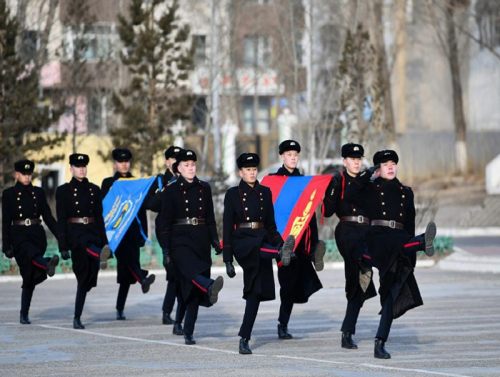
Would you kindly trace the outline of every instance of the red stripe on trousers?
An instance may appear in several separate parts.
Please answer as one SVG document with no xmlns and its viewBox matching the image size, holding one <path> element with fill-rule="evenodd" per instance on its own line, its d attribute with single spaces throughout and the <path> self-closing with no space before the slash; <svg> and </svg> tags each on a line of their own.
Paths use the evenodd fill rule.
<svg viewBox="0 0 500 377">
<path fill-rule="evenodd" d="M 278 268 L 281 268 L 283 265 L 282 261 L 279 261 L 277 264 Z"/>
<path fill-rule="evenodd" d="M 277 253 L 280 251 L 272 249 L 260 248 L 261 251 L 272 253 Z"/>
<path fill-rule="evenodd" d="M 90 254 L 96 257 L 100 257 L 98 256 L 100 255 L 92 251 L 88 248 L 85 250 Z"/>
<path fill-rule="evenodd" d="M 404 245 L 404 248 L 406 248 L 414 246 L 417 246 L 421 243 L 417 241 L 418 242 L 409 243 Z"/>
<path fill-rule="evenodd" d="M 192 279 L 192 283 L 198 287 L 198 288 L 204 292 L 207 292 L 207 289 L 204 288 L 197 283 L 193 280 Z"/>
<path fill-rule="evenodd" d="M 47 267 L 44 266 L 37 263 L 36 261 L 32 260 L 32 263 L 36 266 L 45 270 L 47 270 Z"/>
<path fill-rule="evenodd" d="M 363 254 L 363 256 L 362 254 L 363 258 L 365 258 L 371 260 L 371 257 L 369 255 Z"/>
<path fill-rule="evenodd" d="M 139 283 L 140 281 L 140 279 L 138 277 L 131 268 L 129 265 L 128 268 L 130 272 Z"/>
</svg>

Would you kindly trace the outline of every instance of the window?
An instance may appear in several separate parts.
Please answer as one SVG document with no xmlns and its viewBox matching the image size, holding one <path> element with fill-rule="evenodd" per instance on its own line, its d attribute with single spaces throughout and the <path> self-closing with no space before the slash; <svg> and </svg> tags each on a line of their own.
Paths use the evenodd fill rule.
<svg viewBox="0 0 500 377">
<path fill-rule="evenodd" d="M 268 66 L 272 63 L 271 38 L 268 36 L 264 36 L 255 35 L 251 36 L 244 36 L 244 48 L 243 59 L 244 65 L 260 67 Z"/>
<path fill-rule="evenodd" d="M 192 118 L 192 124 L 197 127 L 200 128 L 204 129 L 206 126 L 208 110 L 206 103 L 206 101 L 204 97 L 202 97 L 197 99 L 194 106 L 193 105 L 191 120 Z"/>
<path fill-rule="evenodd" d="M 39 38 L 39 33 L 34 30 L 22 30 L 20 33 L 21 43 L 20 50 L 20 54 L 21 58 L 25 61 L 29 61 L 35 59 L 38 48 Z"/>
<path fill-rule="evenodd" d="M 493 48 L 500 46 L 500 3 L 496 0 L 477 0 L 475 7 L 475 18 L 478 30 L 480 47 L 483 48 L 485 44 Z"/>
<path fill-rule="evenodd" d="M 254 97 L 248 96 L 243 98 L 243 114 L 244 132 L 248 134 L 252 134 L 256 133 L 261 134 L 268 134 L 270 127 L 270 97 L 258 97 L 257 114 L 255 114 Z"/>
<path fill-rule="evenodd" d="M 194 52 L 193 61 L 195 66 L 202 66 L 206 64 L 206 36 L 204 35 L 193 35 Z"/>
<path fill-rule="evenodd" d="M 66 26 L 65 31 L 63 50 L 64 50 L 64 57 L 68 60 L 78 59 L 79 60 L 113 60 L 117 58 L 117 52 L 119 43 L 119 39 L 115 29 L 114 25 L 105 25 L 100 24 L 96 25 L 76 25 Z"/>
<path fill-rule="evenodd" d="M 88 120 L 87 129 L 89 133 L 94 133 L 98 132 L 102 129 L 103 125 L 103 100 L 96 96 L 91 96 L 88 101 L 88 107 L 87 105 L 88 114 L 87 118 Z"/>
</svg>

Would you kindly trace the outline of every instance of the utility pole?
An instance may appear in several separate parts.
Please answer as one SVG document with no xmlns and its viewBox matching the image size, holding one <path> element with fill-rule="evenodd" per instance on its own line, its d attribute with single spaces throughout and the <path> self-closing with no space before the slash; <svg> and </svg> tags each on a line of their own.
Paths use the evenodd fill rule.
<svg viewBox="0 0 500 377">
<path fill-rule="evenodd" d="M 210 69 L 212 101 L 212 117 L 214 138 L 213 136 L 214 144 L 214 171 L 218 173 L 221 167 L 220 142 L 220 100 L 219 93 L 220 89 L 219 86 L 220 82 L 219 77 L 219 73 L 217 61 L 219 46 L 219 42 L 217 22 L 217 0 L 211 0 L 211 64 Z"/>
</svg>

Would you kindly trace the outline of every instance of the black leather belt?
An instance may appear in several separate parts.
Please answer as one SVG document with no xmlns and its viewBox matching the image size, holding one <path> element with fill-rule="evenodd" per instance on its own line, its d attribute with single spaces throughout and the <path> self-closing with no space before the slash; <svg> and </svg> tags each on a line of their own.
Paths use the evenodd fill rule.
<svg viewBox="0 0 500 377">
<path fill-rule="evenodd" d="M 205 223 L 205 219 L 201 218 L 190 218 L 186 219 L 178 219 L 174 220 L 174 225 L 204 225 Z"/>
<path fill-rule="evenodd" d="M 397 222 L 393 220 L 372 220 L 371 223 L 372 227 L 374 225 L 383 226 L 395 229 L 399 229 L 404 230 L 404 224 Z"/>
<path fill-rule="evenodd" d="M 69 218 L 67 219 L 67 223 L 71 223 L 82 224 L 86 225 L 90 223 L 94 223 L 95 222 L 95 218 L 93 217 L 84 217 L 80 218 Z"/>
<path fill-rule="evenodd" d="M 365 216 L 359 215 L 361 216 L 348 216 L 340 217 L 340 222 L 344 222 L 344 221 L 357 223 L 362 224 L 370 225 L 370 219 Z"/>
<path fill-rule="evenodd" d="M 23 226 L 40 225 L 42 222 L 39 218 L 36 218 L 32 219 L 28 218 L 27 219 L 21 220 L 14 220 L 12 221 L 12 225 Z"/>
<path fill-rule="evenodd" d="M 239 223 L 235 226 L 238 228 L 257 229 L 263 229 L 264 227 L 264 223 L 260 222 L 242 222 L 244 223 Z"/>
</svg>

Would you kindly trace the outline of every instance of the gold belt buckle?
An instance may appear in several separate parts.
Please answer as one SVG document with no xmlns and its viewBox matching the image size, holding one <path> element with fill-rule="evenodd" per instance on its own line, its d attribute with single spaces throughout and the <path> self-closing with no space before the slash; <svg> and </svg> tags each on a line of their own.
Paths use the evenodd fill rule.
<svg viewBox="0 0 500 377">
<path fill-rule="evenodd" d="M 395 220 L 390 220 L 389 223 L 389 227 L 393 229 L 397 228 L 396 227 L 396 223 Z"/>
<path fill-rule="evenodd" d="M 251 229 L 253 230 L 258 229 L 258 222 L 251 222 Z"/>
<path fill-rule="evenodd" d="M 83 217 L 83 224 L 86 225 L 90 222 L 89 221 L 88 217 Z"/>
<path fill-rule="evenodd" d="M 194 225 L 198 225 L 198 219 L 196 218 L 192 218 L 191 220 L 191 224 Z"/>
<path fill-rule="evenodd" d="M 358 217 L 357 215 L 357 222 L 359 223 L 363 223 L 364 221 L 364 217 L 363 215 L 359 215 Z"/>
<path fill-rule="evenodd" d="M 25 226 L 31 226 L 31 219 L 29 218 L 25 219 L 24 222 Z"/>
</svg>

